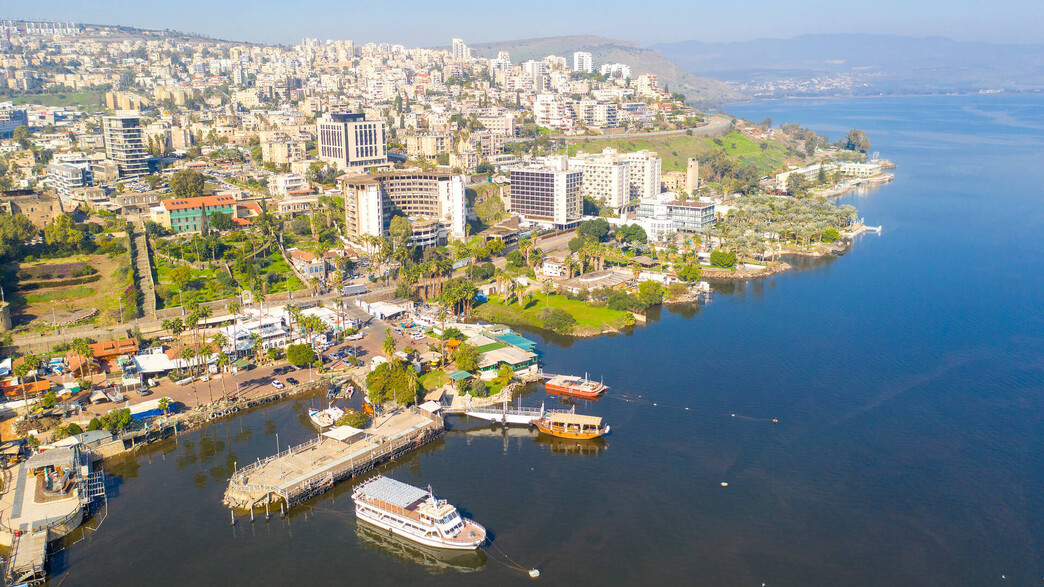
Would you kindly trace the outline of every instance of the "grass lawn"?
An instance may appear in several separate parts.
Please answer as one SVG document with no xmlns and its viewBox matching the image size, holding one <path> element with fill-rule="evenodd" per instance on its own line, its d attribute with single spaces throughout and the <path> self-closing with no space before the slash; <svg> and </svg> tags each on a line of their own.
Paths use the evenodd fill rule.
<svg viewBox="0 0 1044 587">
<path fill-rule="evenodd" d="M 56 94 L 46 94 L 26 95 L 10 98 L 15 105 L 36 104 L 41 104 L 47 106 L 85 106 L 104 107 L 104 92 L 82 92 L 70 91 Z"/>
<path fill-rule="evenodd" d="M 226 273 L 220 264 L 217 269 L 212 269 L 209 264 L 205 264 L 203 269 L 199 269 L 195 264 L 189 266 L 192 271 L 192 276 L 188 286 L 179 296 L 178 286 L 170 280 L 170 272 L 178 265 L 172 265 L 165 258 L 153 257 L 153 263 L 156 271 L 157 291 L 159 298 L 159 307 L 171 307 L 181 305 L 182 298 L 186 304 L 192 299 L 201 302 L 213 301 L 233 296 L 238 290 L 234 287 L 227 287 L 217 280 L 218 273 Z"/>
<path fill-rule="evenodd" d="M 59 313 L 66 311 L 70 312 L 84 308 L 97 308 L 100 312 L 94 323 L 100 326 L 108 326 L 118 323 L 119 309 L 118 295 L 131 283 L 126 255 L 109 258 L 105 255 L 86 255 L 78 254 L 58 259 L 49 259 L 10 266 L 5 270 L 12 274 L 22 271 L 33 273 L 47 272 L 54 277 L 65 274 L 58 269 L 45 269 L 49 266 L 63 266 L 71 264 L 88 264 L 101 274 L 101 279 L 89 283 L 28 290 L 24 292 L 9 292 L 7 299 L 13 306 L 13 317 L 15 324 L 28 324 L 32 327 L 42 324 L 39 320 L 50 321 L 55 310 Z"/>
<path fill-rule="evenodd" d="M 453 381 L 443 372 L 445 371 L 437 370 L 426 373 L 419 378 L 419 382 L 425 391 L 431 391 L 443 385 Z"/>
<path fill-rule="evenodd" d="M 564 296 L 555 294 L 547 298 L 548 307 L 561 309 L 569 313 L 577 322 L 573 333 L 601 332 L 604 324 L 617 329 L 634 324 L 634 318 L 629 312 L 613 310 L 603 306 L 593 306 L 583 301 L 571 300 Z M 543 295 L 536 295 L 524 309 L 515 302 L 508 306 L 501 302 L 498 296 L 494 295 L 485 303 L 475 308 L 474 314 L 489 321 L 542 328 L 542 316 L 545 306 L 545 299 Z"/>
<path fill-rule="evenodd" d="M 782 165 L 788 149 L 780 143 L 773 141 L 767 141 L 767 149 L 761 149 L 760 143 L 756 143 L 738 131 L 733 131 L 721 138 L 722 146 L 717 145 L 714 138 L 690 136 L 683 134 L 612 140 L 569 142 L 569 154 L 573 155 L 580 150 L 590 153 L 600 153 L 605 147 L 612 147 L 622 152 L 632 152 L 645 149 L 657 152 L 661 157 L 663 171 L 685 171 L 688 158 L 723 148 L 730 155 L 757 166 L 760 172 L 766 173 Z"/>
<path fill-rule="evenodd" d="M 310 286 L 310 284 L 304 284 L 294 273 L 277 248 L 273 248 L 266 258 L 268 264 L 258 270 L 258 276 L 263 279 L 273 272 L 279 276 L 278 280 L 269 284 L 268 293 L 286 292 L 289 284 L 290 291 L 296 291 Z M 244 274 L 234 270 L 237 283 L 244 285 L 250 283 Z"/>
<path fill-rule="evenodd" d="M 24 297 L 25 302 L 29 304 L 39 303 L 60 302 L 68 300 L 80 299 L 92 296 L 97 292 L 94 289 L 85 285 L 79 285 L 70 287 L 53 289 L 44 293 L 29 294 Z"/>
</svg>

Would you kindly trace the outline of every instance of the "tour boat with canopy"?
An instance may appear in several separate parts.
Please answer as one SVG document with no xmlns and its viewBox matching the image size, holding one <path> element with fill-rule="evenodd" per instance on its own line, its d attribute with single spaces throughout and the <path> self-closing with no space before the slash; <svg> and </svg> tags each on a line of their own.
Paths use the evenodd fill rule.
<svg viewBox="0 0 1044 587">
<path fill-rule="evenodd" d="M 456 508 L 445 500 L 435 498 L 430 487 L 425 490 L 379 475 L 358 485 L 353 492 L 352 498 L 356 505 L 356 515 L 361 520 L 421 544 L 437 548 L 472 550 L 481 546 L 486 540 L 486 529 L 472 520 L 460 516 Z"/>
</svg>

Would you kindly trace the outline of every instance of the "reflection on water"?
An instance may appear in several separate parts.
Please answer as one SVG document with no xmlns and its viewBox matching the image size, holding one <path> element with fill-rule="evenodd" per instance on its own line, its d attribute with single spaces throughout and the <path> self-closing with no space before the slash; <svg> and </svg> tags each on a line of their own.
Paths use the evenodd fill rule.
<svg viewBox="0 0 1044 587">
<path fill-rule="evenodd" d="M 387 530 L 383 530 L 364 521 L 356 519 L 356 535 L 364 545 L 396 558 L 403 559 L 423 566 L 433 573 L 439 573 L 447 571 L 472 572 L 481 570 L 485 566 L 487 558 L 482 550 L 466 551 L 431 548 L 403 538 Z"/>
<path fill-rule="evenodd" d="M 608 441 L 601 437 L 587 440 L 566 439 L 540 434 L 536 439 L 537 444 L 549 448 L 552 453 L 560 454 L 590 456 L 596 456 L 608 449 L 609 445 Z"/>
</svg>

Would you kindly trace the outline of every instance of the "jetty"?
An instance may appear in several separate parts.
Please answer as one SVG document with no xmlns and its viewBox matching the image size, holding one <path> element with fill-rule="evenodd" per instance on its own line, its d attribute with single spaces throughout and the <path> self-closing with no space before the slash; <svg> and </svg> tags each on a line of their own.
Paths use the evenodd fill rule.
<svg viewBox="0 0 1044 587">
<path fill-rule="evenodd" d="M 282 503 L 289 509 L 332 488 L 338 482 L 353 477 L 370 470 L 381 463 L 393 460 L 442 436 L 446 429 L 441 415 L 412 406 L 379 418 L 365 430 L 344 426 L 332 428 L 313 439 L 236 470 L 229 481 L 223 503 L 230 508 L 246 510 Z"/>
<path fill-rule="evenodd" d="M 504 424 L 529 425 L 535 420 L 539 419 L 550 413 L 575 413 L 575 406 L 568 410 L 560 409 L 553 410 L 545 409 L 543 404 L 538 408 L 519 406 L 511 407 L 507 398 L 504 399 L 501 407 L 490 406 L 474 407 L 469 406 L 463 413 L 467 416 Z"/>
<path fill-rule="evenodd" d="M 10 554 L 3 567 L 5 584 L 22 585 L 42 585 L 47 577 L 45 568 L 48 544 L 64 536 L 79 526 L 94 504 L 105 499 L 105 477 L 102 471 L 92 472 L 90 466 L 92 455 L 75 444 L 39 453 L 5 471 L 4 492 L 0 499 L 0 542 L 11 547 Z"/>
</svg>

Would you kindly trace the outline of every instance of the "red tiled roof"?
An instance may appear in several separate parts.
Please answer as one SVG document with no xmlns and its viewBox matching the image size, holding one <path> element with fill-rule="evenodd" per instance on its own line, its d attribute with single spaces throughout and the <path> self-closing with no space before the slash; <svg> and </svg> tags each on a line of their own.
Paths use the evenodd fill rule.
<svg viewBox="0 0 1044 587">
<path fill-rule="evenodd" d="M 163 206 L 168 210 L 177 210 L 199 208 L 205 205 L 209 207 L 235 204 L 235 198 L 230 195 L 219 195 L 217 196 L 206 196 L 190 198 L 176 199 L 166 200 L 162 202 Z"/>
<path fill-rule="evenodd" d="M 132 338 L 126 338 L 121 340 L 101 342 L 90 345 L 95 358 L 102 358 L 113 357 L 126 354 L 136 353 L 139 349 L 136 339 Z"/>
</svg>

